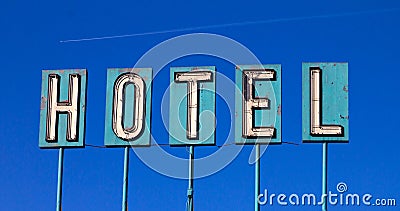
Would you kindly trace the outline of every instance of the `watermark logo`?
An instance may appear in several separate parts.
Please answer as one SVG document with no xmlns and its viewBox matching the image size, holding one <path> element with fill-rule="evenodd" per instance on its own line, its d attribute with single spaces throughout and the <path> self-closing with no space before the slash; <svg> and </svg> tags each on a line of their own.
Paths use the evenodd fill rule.
<svg viewBox="0 0 400 211">
<path fill-rule="evenodd" d="M 347 191 L 347 187 L 346 183 L 342 182 L 341 182 L 337 184 L 337 191 L 341 193 L 343 193 Z"/>
<path fill-rule="evenodd" d="M 320 196 L 315 195 L 317 194 L 309 193 L 300 194 L 294 193 L 290 194 L 278 193 L 280 194 L 273 193 L 269 194 L 267 189 L 264 190 L 264 193 L 259 194 L 258 199 L 258 204 L 263 205 L 296 206 L 321 206 L 325 201 L 328 205 L 337 206 L 371 206 L 392 207 L 396 206 L 396 198 L 376 198 L 370 193 L 361 194 L 357 193 L 352 193 L 348 192 L 348 188 L 347 183 L 341 182 L 337 184 L 335 191 L 329 191 L 328 194 L 323 194 Z"/>
<path fill-rule="evenodd" d="M 242 44 L 230 38 L 221 35 L 204 33 L 195 33 L 175 37 L 162 42 L 152 48 L 141 57 L 132 68 L 148 67 L 152 67 L 153 71 L 153 78 L 156 78 L 160 71 L 170 63 L 176 60 L 187 56 L 198 55 L 204 55 L 214 57 L 228 62 L 234 65 L 247 64 L 253 64 L 260 67 L 261 63 L 254 53 Z M 184 179 L 188 179 L 188 168 L 187 170 L 188 159 L 176 156 L 161 147 L 158 143 L 162 143 L 165 140 L 160 140 L 152 135 L 151 137 L 152 147 L 148 148 L 137 147 L 132 149 L 141 161 L 150 168 L 163 175 L 174 178 Z M 218 150 L 207 156 L 199 158 L 195 158 L 196 166 L 196 171 L 194 171 L 194 179 L 206 177 L 211 175 L 223 169 L 237 157 L 244 145 L 238 145 L 234 147 L 219 147 Z M 235 120 L 235 99 L 231 97 L 232 91 L 237 91 L 238 87 L 232 79 L 220 72 L 215 72 L 215 80 L 224 85 L 216 89 L 215 94 L 223 100 L 229 111 L 231 120 Z M 151 108 L 156 112 L 160 111 L 165 130 L 169 131 L 167 119 L 172 115 L 178 116 L 176 113 L 170 113 L 169 106 L 170 86 L 165 90 L 157 90 L 157 92 L 163 92 L 163 95 L 160 108 Z M 230 124 L 229 132 L 224 141 L 222 146 L 233 144 L 234 136 L 234 121 L 218 120 L 218 117 L 215 122 L 224 122 Z M 200 119 L 210 117 L 215 114 L 205 111 L 198 114 Z M 254 147 L 248 160 L 250 165 L 256 161 L 255 151 Z M 260 146 L 260 157 L 266 151 L 268 144 Z M 275 96 L 270 96 L 269 100 L 276 101 Z M 181 103 L 184 99 L 178 99 Z M 181 128 L 182 132 L 187 129 Z M 268 82 L 271 87 L 273 86 Z"/>
</svg>

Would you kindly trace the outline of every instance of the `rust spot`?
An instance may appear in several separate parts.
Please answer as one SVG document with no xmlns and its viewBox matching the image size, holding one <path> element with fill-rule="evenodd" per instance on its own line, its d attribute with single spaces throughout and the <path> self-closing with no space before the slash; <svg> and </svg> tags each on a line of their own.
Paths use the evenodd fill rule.
<svg viewBox="0 0 400 211">
<path fill-rule="evenodd" d="M 349 118 L 348 114 L 347 116 L 344 116 L 340 115 L 340 118 L 343 119 L 349 119 Z"/>
<path fill-rule="evenodd" d="M 277 111 L 277 115 L 279 115 L 280 116 L 282 111 L 281 110 L 281 105 L 279 105 Z"/>
<path fill-rule="evenodd" d="M 344 87 L 343 85 L 343 91 L 348 92 L 348 89 L 346 84 Z"/>
<path fill-rule="evenodd" d="M 46 97 L 42 96 L 41 99 L 40 111 L 41 110 L 42 110 L 46 108 L 46 101 L 47 101 Z"/>
<path fill-rule="evenodd" d="M 333 66 L 336 66 L 336 63 L 334 63 Z"/>
</svg>

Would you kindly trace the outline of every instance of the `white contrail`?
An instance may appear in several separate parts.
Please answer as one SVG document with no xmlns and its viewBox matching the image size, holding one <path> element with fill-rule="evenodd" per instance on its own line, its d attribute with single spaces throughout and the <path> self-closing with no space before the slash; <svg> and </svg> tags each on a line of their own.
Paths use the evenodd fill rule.
<svg viewBox="0 0 400 211">
<path fill-rule="evenodd" d="M 187 31 L 189 31 L 206 29 L 227 27 L 234 26 L 238 26 L 260 24 L 296 21 L 323 18 L 329 18 L 350 16 L 359 15 L 378 13 L 398 11 L 400 10 L 400 8 L 390 8 L 392 9 L 373 10 L 353 12 L 346 13 L 332 14 L 321 15 L 309 16 L 298 17 L 286 18 L 282 18 L 266 20 L 255 21 L 239 22 L 222 24 L 201 26 L 176 29 L 156 31 L 149 32 L 128 34 L 98 37 L 75 39 L 64 40 L 60 41 L 61 43 L 74 42 L 91 41 L 96 40 L 113 39 L 117 38 L 134 37 L 139 36 L 161 34 Z"/>
</svg>

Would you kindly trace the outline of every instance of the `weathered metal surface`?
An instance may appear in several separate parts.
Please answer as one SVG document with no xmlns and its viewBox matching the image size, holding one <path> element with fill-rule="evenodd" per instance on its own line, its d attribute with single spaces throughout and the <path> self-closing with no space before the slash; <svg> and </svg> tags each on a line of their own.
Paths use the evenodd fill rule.
<svg viewBox="0 0 400 211">
<path fill-rule="evenodd" d="M 187 199 L 187 206 L 186 210 L 189 211 L 194 211 L 194 190 L 193 186 L 194 180 L 194 147 L 192 144 L 189 148 L 189 165 L 188 180 Z"/>
<path fill-rule="evenodd" d="M 325 142 L 321 144 L 323 145 L 322 159 L 322 196 L 328 196 L 327 187 L 327 185 L 328 165 L 327 159 L 328 161 L 328 144 L 329 143 Z M 327 211 L 328 201 L 328 197 L 324 197 L 323 202 L 321 206 L 322 207 L 322 211 Z"/>
<path fill-rule="evenodd" d="M 254 209 L 255 211 L 259 211 L 260 209 L 259 197 L 260 191 L 260 145 L 258 144 L 255 145 L 256 150 L 255 161 L 255 187 L 254 204 Z M 266 195 L 265 197 L 267 197 Z"/>
<path fill-rule="evenodd" d="M 123 181 L 123 185 L 122 202 L 122 211 L 128 211 L 128 188 L 129 164 L 129 152 L 130 148 L 129 147 L 125 147 L 124 158 L 124 164 Z"/>
<path fill-rule="evenodd" d="M 281 106 L 281 65 L 238 65 L 236 68 L 236 85 L 238 89 L 235 92 L 235 144 L 270 144 L 281 144 L 281 117 L 282 113 Z"/>
<path fill-rule="evenodd" d="M 150 124 L 151 126 L 151 118 L 152 74 L 152 68 L 112 68 L 107 70 L 107 86 L 106 105 L 105 128 L 105 133 L 104 142 L 107 147 L 140 146 L 149 146 L 151 141 Z"/>
<path fill-rule="evenodd" d="M 63 176 L 63 172 L 64 154 L 64 148 L 59 148 L 59 153 L 58 168 L 58 172 L 57 189 L 57 198 L 56 211 L 62 211 L 62 190 Z"/>
<path fill-rule="evenodd" d="M 75 147 L 84 147 L 85 130 L 86 94 L 86 89 L 87 71 L 84 69 L 69 69 L 65 70 L 42 70 L 42 87 L 41 94 L 40 117 L 39 147 L 44 148 Z"/>
<path fill-rule="evenodd" d="M 302 67 L 303 81 L 302 97 L 303 103 L 302 120 L 303 124 L 302 129 L 302 138 L 304 142 L 348 142 L 349 138 L 348 93 L 348 63 L 303 63 Z"/>
<path fill-rule="evenodd" d="M 206 67 L 172 67 L 170 73 L 170 90 L 169 135 L 169 141 L 170 145 L 215 145 L 215 102 L 215 66 L 208 66 Z"/>
</svg>

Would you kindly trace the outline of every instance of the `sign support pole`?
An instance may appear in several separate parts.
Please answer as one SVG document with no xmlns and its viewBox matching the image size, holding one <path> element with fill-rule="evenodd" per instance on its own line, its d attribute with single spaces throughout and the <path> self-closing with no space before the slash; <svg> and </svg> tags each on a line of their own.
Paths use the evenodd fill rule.
<svg viewBox="0 0 400 211">
<path fill-rule="evenodd" d="M 327 159 L 328 143 L 326 142 L 323 143 L 322 164 L 322 193 L 324 197 L 322 207 L 322 211 L 327 211 Z"/>
<path fill-rule="evenodd" d="M 259 144 L 255 144 L 256 151 L 255 160 L 256 158 L 255 167 L 255 211 L 259 211 L 260 210 L 260 206 L 258 202 L 258 198 L 260 190 L 260 146 Z"/>
<path fill-rule="evenodd" d="M 128 203 L 127 199 L 128 191 L 128 176 L 129 158 L 129 147 L 127 146 L 125 147 L 124 160 L 124 169 L 123 184 L 123 188 L 122 211 L 127 211 L 128 209 Z"/>
<path fill-rule="evenodd" d="M 56 211 L 61 211 L 62 207 L 62 186 L 63 168 L 63 164 L 64 152 L 64 148 L 60 147 L 59 150 L 58 170 L 58 174 L 57 191 L 57 202 Z"/>
<path fill-rule="evenodd" d="M 194 167 L 194 147 L 195 146 L 191 145 L 189 151 L 189 181 L 187 193 L 188 200 L 187 203 L 187 211 L 192 211 L 194 210 L 193 201 L 193 185 Z"/>
</svg>

